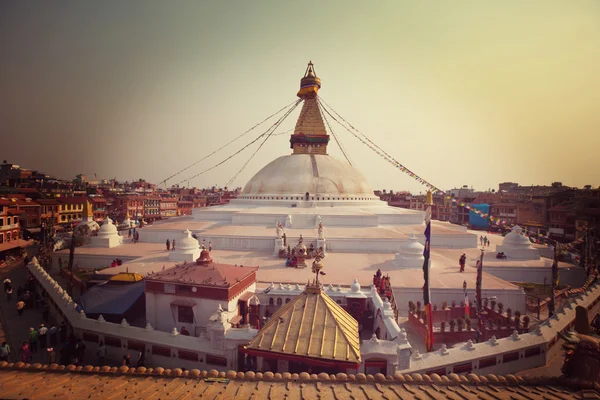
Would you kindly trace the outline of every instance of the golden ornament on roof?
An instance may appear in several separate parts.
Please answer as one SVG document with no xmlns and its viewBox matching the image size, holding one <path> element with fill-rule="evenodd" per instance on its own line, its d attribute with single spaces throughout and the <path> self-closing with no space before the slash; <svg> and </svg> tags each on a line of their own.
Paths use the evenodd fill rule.
<svg viewBox="0 0 600 400">
<path fill-rule="evenodd" d="M 316 75 L 312 61 L 310 61 L 308 65 L 304 76 L 301 80 L 300 89 L 297 96 L 303 99 L 311 98 L 316 96 L 318 91 L 321 87 L 321 80 Z"/>
</svg>

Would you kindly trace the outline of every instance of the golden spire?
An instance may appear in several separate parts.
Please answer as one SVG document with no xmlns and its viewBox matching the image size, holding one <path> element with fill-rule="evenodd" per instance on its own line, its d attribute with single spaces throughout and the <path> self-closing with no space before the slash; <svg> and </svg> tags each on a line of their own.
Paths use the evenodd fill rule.
<svg viewBox="0 0 600 400">
<path fill-rule="evenodd" d="M 304 76 L 301 80 L 300 89 L 297 94 L 303 101 L 303 106 L 297 121 L 294 133 L 290 139 L 291 148 L 294 150 L 294 154 L 327 154 L 327 144 L 329 140 L 321 112 L 319 106 L 317 94 L 321 86 L 321 80 L 316 75 L 312 61 L 308 65 Z"/>
<path fill-rule="evenodd" d="M 305 72 L 304 76 L 301 80 L 300 89 L 297 96 L 303 99 L 314 98 L 321 86 L 321 80 L 316 75 L 312 61 L 310 61 Z"/>
</svg>

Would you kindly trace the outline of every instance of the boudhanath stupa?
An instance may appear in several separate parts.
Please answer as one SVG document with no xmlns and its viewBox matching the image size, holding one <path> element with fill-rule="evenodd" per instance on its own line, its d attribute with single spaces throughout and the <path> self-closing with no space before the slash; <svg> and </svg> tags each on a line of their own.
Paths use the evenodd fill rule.
<svg viewBox="0 0 600 400">
<path fill-rule="evenodd" d="M 310 62 L 296 94 L 304 102 L 290 141 L 291 154 L 282 155 L 267 164 L 248 181 L 239 197 L 224 205 L 193 209 L 193 216 L 184 216 L 156 222 L 139 230 L 139 243 L 125 239 L 122 245 L 108 249 L 89 246 L 78 247 L 76 254 L 80 266 L 97 268 L 108 265 L 113 258 L 120 258 L 124 265 L 101 272 L 107 274 L 129 271 L 145 275 L 175 265 L 177 256 L 169 254 L 164 247 L 167 240 L 189 244 L 193 233 L 200 243 L 212 245 L 211 257 L 218 262 L 260 267 L 257 273 L 258 289 L 269 287 L 270 283 L 305 284 L 313 275 L 310 268 L 303 269 L 286 267 L 285 260 L 276 256 L 278 249 L 296 246 L 301 237 L 305 246 L 322 247 L 326 254 L 324 284 L 349 286 L 355 279 L 364 287 L 369 287 L 377 270 L 390 277 L 397 303 L 401 313 L 406 310 L 408 301 L 422 300 L 424 224 L 424 212 L 392 207 L 378 198 L 365 177 L 353 166 L 328 154 L 329 136 L 319 107 L 318 94 L 322 84 Z M 433 221 L 431 232 L 431 296 L 434 303 L 464 300 L 464 284 L 474 300 L 476 274 L 475 264 L 482 252 L 478 247 L 480 233 L 447 222 Z M 504 244 L 506 253 L 518 253 L 520 258 L 494 261 L 496 246 L 502 244 L 503 237 L 488 235 L 492 246 L 485 248 L 486 262 L 493 263 L 496 273 L 483 273 L 483 297 L 496 297 L 515 310 L 524 309 L 526 296 L 522 288 L 508 281 L 520 281 L 517 270 L 524 267 L 538 268 L 538 276 L 551 276 L 547 261 L 535 256 L 535 249 L 528 247 L 512 234 Z M 462 253 L 467 255 L 467 269 L 460 274 L 458 261 Z M 186 249 L 186 255 L 192 257 L 193 249 Z"/>
</svg>

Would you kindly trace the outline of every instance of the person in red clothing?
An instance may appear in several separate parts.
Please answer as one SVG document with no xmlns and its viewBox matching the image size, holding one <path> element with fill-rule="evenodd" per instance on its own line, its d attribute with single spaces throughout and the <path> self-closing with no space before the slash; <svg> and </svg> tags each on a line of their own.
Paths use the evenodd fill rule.
<svg viewBox="0 0 600 400">
<path fill-rule="evenodd" d="M 22 362 L 27 363 L 31 361 L 32 353 L 28 342 L 24 340 L 22 347 L 20 348 L 21 358 Z"/>
</svg>

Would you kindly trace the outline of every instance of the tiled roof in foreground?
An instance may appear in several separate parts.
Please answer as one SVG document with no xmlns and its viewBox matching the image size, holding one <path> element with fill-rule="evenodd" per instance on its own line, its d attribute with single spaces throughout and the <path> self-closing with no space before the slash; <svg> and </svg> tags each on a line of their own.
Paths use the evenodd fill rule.
<svg viewBox="0 0 600 400">
<path fill-rule="evenodd" d="M 168 398 L 245 399 L 314 399 L 318 398 L 339 399 L 497 399 L 600 399 L 599 395 L 592 385 L 562 378 L 531 378 L 493 375 L 481 376 L 470 374 L 465 377 L 454 374 L 444 377 L 415 374 L 390 376 L 357 374 L 356 376 L 343 374 L 334 375 L 284 374 L 244 372 L 190 371 L 141 368 L 137 369 L 101 367 L 48 366 L 0 362 L 0 396 L 4 399 L 44 399 L 48 398 L 75 399 L 164 399 Z M 220 378 L 227 380 L 219 382 L 207 381 L 206 378 Z"/>
</svg>

